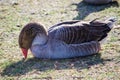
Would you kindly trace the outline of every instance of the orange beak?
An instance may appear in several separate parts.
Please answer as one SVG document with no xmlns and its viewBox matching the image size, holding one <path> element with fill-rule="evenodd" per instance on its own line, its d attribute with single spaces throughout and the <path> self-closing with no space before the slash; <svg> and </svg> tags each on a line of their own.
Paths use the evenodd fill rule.
<svg viewBox="0 0 120 80">
<path fill-rule="evenodd" d="M 21 48 L 23 54 L 25 59 L 27 58 L 28 50 L 28 49 Z"/>
</svg>

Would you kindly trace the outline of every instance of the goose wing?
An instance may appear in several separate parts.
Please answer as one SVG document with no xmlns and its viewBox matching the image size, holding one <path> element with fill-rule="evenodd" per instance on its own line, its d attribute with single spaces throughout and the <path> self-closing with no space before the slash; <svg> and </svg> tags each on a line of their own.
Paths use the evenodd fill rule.
<svg viewBox="0 0 120 80">
<path fill-rule="evenodd" d="M 110 28 L 106 25 L 108 24 L 102 23 L 100 21 L 100 23 L 93 21 L 92 20 L 89 24 L 89 22 L 75 21 L 70 21 L 66 22 L 60 23 L 52 27 L 48 30 L 49 37 L 56 39 L 61 40 L 67 43 L 68 44 L 76 44 L 92 41 L 99 41 L 106 37 L 108 32 L 110 31 Z"/>
</svg>

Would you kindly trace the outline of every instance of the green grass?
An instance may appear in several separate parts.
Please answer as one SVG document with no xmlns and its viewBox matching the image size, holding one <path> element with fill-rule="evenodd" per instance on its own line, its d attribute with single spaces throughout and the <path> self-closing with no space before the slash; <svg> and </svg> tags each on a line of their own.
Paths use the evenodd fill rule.
<svg viewBox="0 0 120 80">
<path fill-rule="evenodd" d="M 102 49 L 99 54 L 87 57 L 71 59 L 55 60 L 41 60 L 33 58 L 30 52 L 29 51 L 28 59 L 25 61 L 22 60 L 23 57 L 18 44 L 18 38 L 20 31 L 24 25 L 30 22 L 39 22 L 46 26 L 44 27 L 47 29 L 51 26 L 59 22 L 64 21 L 76 19 L 83 20 L 92 20 L 96 18 L 101 18 L 114 16 L 118 18 L 117 26 L 118 25 L 120 24 L 120 8 L 116 4 L 112 4 L 96 6 L 89 5 L 81 2 L 81 0 L 63 0 L 65 1 L 59 0 L 29 0 L 13 0 L 5 1 L 7 0 L 2 1 L 0 1 L 0 80 L 23 80 L 50 79 L 48 80 L 55 79 L 67 80 L 66 79 L 72 80 L 76 79 L 77 80 L 83 79 L 81 80 L 119 80 L 120 78 L 120 48 L 120 29 L 116 29 L 112 30 L 108 37 L 108 39 L 105 44 L 102 45 Z"/>
</svg>

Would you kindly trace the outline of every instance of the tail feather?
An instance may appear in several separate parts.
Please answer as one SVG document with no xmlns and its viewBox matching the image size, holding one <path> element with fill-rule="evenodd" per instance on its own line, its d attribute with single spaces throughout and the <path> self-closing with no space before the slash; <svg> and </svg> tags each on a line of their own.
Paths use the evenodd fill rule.
<svg viewBox="0 0 120 80">
<path fill-rule="evenodd" d="M 115 23 L 117 20 L 117 18 L 115 17 L 111 17 L 106 20 L 105 21 L 111 30 L 113 28 Z"/>
</svg>

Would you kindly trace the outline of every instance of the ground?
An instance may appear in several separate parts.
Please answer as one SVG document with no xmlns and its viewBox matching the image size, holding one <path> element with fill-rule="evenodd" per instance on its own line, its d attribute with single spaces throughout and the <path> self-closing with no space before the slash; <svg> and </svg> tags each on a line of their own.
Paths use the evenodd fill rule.
<svg viewBox="0 0 120 80">
<path fill-rule="evenodd" d="M 110 4 L 95 6 L 97 5 L 89 5 L 84 3 L 79 0 L 0 0 L 0 80 L 68 80 L 120 80 L 120 32 L 120 28 L 114 29 L 110 32 L 106 42 L 102 44 L 101 51 L 96 55 L 71 59 L 53 60 L 42 60 L 34 58 L 33 57 L 29 51 L 28 59 L 25 61 L 23 61 L 23 57 L 20 49 L 18 43 L 18 38 L 20 31 L 23 27 L 26 24 L 30 22 L 36 22 L 40 23 L 44 25 L 46 29 L 55 24 L 63 21 L 74 20 L 85 20 L 87 21 L 92 20 L 96 18 L 100 18 L 117 17 L 118 21 L 116 24 L 118 26 L 120 23 L 120 12 L 119 1 L 117 5 L 117 3 L 110 3 Z"/>
</svg>

